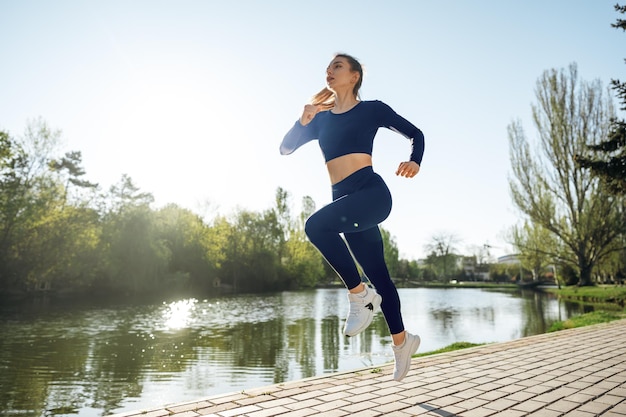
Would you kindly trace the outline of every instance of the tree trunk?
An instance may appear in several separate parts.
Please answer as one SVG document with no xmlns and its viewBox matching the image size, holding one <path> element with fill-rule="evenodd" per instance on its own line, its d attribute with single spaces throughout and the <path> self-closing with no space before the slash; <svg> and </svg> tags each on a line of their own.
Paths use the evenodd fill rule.
<svg viewBox="0 0 626 417">
<path fill-rule="evenodd" d="M 588 264 L 583 264 L 585 265 L 579 265 L 580 273 L 579 283 L 578 286 L 589 286 L 593 285 L 591 278 L 592 266 Z"/>
</svg>

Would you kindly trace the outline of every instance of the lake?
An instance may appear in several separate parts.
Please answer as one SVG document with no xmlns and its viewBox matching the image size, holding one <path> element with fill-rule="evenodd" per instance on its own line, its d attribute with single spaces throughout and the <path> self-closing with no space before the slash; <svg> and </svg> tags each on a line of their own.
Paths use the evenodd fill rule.
<svg viewBox="0 0 626 417">
<path fill-rule="evenodd" d="M 36 416 L 99 416 L 133 410 L 155 408 L 165 404 L 197 400 L 205 397 L 324 374 L 392 362 L 391 341 L 382 314 L 378 313 L 370 328 L 355 338 L 346 338 L 341 334 L 347 307 L 346 291 L 342 289 L 318 289 L 314 290 L 256 295 L 236 295 L 205 299 L 185 299 L 156 303 L 122 303 L 114 305 L 79 305 L 43 299 L 17 304 L 4 302 L 0 308 L 0 409 L 3 415 Z M 532 291 L 511 290 L 411 288 L 399 289 L 406 329 L 421 335 L 422 343 L 419 352 L 427 352 L 461 341 L 480 343 L 499 342 L 545 332 L 552 322 L 581 314 L 583 307 Z"/>
</svg>

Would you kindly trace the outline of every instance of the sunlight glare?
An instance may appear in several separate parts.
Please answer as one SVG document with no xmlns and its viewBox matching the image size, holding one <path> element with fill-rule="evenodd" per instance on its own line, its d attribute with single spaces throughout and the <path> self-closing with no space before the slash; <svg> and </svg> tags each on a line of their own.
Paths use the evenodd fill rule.
<svg viewBox="0 0 626 417">
<path fill-rule="evenodd" d="M 164 313 L 165 323 L 166 328 L 173 330 L 177 330 L 185 328 L 191 322 L 192 316 L 197 300 L 192 298 L 178 301 L 170 303 Z"/>
</svg>

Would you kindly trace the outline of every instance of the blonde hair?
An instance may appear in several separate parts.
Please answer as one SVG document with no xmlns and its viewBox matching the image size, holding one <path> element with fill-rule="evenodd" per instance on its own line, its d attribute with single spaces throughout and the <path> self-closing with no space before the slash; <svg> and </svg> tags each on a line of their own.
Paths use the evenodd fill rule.
<svg viewBox="0 0 626 417">
<path fill-rule="evenodd" d="M 311 98 L 311 105 L 321 106 L 322 110 L 327 110 L 333 108 L 335 103 L 335 97 L 334 92 L 325 87 Z M 359 77 L 353 89 L 353 93 L 356 98 L 360 98 L 359 91 L 362 84 L 363 74 L 362 65 L 353 57 L 347 54 L 339 53 L 332 58 L 342 57 L 347 60 L 350 66 L 350 70 L 354 72 L 355 71 L 359 73 Z"/>
</svg>

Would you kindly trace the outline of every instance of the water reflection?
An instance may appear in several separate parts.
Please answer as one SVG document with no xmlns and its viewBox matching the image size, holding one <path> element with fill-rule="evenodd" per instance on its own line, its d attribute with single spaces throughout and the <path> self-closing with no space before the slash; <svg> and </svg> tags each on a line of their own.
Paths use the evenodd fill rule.
<svg viewBox="0 0 626 417">
<path fill-rule="evenodd" d="M 186 299 L 169 303 L 164 313 L 165 321 L 165 328 L 175 330 L 184 328 L 188 326 L 192 318 L 192 314 L 194 310 L 197 299 Z"/>
<path fill-rule="evenodd" d="M 382 315 L 378 313 L 371 327 L 355 338 L 344 338 L 341 333 L 343 318 L 348 311 L 344 290 L 318 290 L 264 295 L 251 295 L 202 300 L 190 299 L 152 305 L 122 305 L 111 308 L 70 306 L 51 303 L 30 305 L 1 305 L 0 327 L 3 337 L 0 341 L 0 409 L 4 415 L 18 414 L 29 416 L 55 415 L 94 416 L 159 406 L 165 403 L 189 401 L 211 395 L 339 371 L 386 363 L 392 360 L 388 330 Z M 580 312 L 580 308 L 537 293 L 501 292 L 467 289 L 401 289 L 400 293 L 406 326 L 423 336 L 422 351 L 433 350 L 457 341 L 496 342 L 543 332 L 552 321 L 565 319 Z"/>
</svg>

